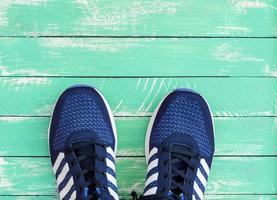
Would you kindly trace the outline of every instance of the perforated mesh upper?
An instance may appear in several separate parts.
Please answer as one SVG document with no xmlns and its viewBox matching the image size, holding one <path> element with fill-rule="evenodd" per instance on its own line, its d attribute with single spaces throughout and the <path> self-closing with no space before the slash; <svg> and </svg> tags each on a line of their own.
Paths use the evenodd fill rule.
<svg viewBox="0 0 277 200">
<path fill-rule="evenodd" d="M 197 143 L 200 149 L 199 149 L 202 154 L 209 156 L 212 154 L 212 146 L 207 128 L 207 124 L 205 122 L 205 115 L 203 111 L 202 105 L 193 97 L 185 95 L 180 92 L 179 95 L 176 95 L 169 101 L 164 110 L 163 113 L 159 113 L 158 120 L 155 124 L 152 131 L 150 141 L 150 146 L 157 146 L 173 133 L 187 134 L 193 137 Z"/>
<path fill-rule="evenodd" d="M 68 136 L 73 132 L 80 131 L 92 131 L 97 134 L 104 144 L 111 146 L 115 145 L 114 144 L 114 140 L 113 133 L 103 113 L 103 107 L 104 103 L 101 100 L 98 94 L 92 93 L 86 94 L 88 93 L 81 93 L 77 94 L 73 94 L 66 97 L 62 105 L 61 113 L 59 115 L 59 120 L 56 132 L 54 139 L 54 148 L 57 149 L 63 148 Z"/>
</svg>

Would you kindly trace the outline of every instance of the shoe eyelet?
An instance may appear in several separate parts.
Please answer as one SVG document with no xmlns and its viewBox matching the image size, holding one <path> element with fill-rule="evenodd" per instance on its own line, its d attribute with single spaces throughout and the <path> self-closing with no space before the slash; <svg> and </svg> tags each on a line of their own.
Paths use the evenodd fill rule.
<svg viewBox="0 0 277 200">
<path fill-rule="evenodd" d="M 162 164 L 165 165 L 167 164 L 167 161 L 163 161 Z"/>
<path fill-rule="evenodd" d="M 165 188 L 163 188 L 162 187 L 161 192 L 165 192 Z"/>
<path fill-rule="evenodd" d="M 166 174 L 164 174 L 164 178 L 167 178 L 169 176 Z"/>
</svg>

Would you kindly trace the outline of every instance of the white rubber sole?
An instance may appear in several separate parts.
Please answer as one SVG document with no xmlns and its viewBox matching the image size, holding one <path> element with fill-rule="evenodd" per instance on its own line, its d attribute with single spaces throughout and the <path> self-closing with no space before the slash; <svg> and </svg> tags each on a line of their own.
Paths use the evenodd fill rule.
<svg viewBox="0 0 277 200">
<path fill-rule="evenodd" d="M 146 134 L 145 141 L 145 153 L 146 163 L 148 166 L 149 154 L 149 147 L 150 137 L 154 122 L 159 109 L 163 102 L 166 98 L 168 96 L 175 91 L 172 91 L 163 98 L 160 102 L 157 107 L 154 111 L 152 116 L 149 122 Z M 210 107 L 208 103 L 204 97 L 203 97 L 199 94 L 198 93 L 188 89 L 188 92 L 192 92 L 201 96 L 207 105 L 209 110 L 209 113 L 212 115 Z M 212 116 L 211 115 L 212 122 L 213 134 L 215 133 L 214 126 L 214 121 Z"/>
<path fill-rule="evenodd" d="M 108 103 L 102 94 L 95 88 L 91 87 L 91 88 L 93 88 L 100 96 L 104 102 L 104 103 L 107 108 L 109 116 L 111 123 L 112 128 L 115 140 L 115 148 L 114 153 L 116 156 L 117 150 L 117 131 L 115 123 L 114 117 L 112 113 L 112 111 Z M 48 149 L 50 155 L 50 129 L 52 121 L 53 113 L 53 111 L 50 119 L 50 122 L 48 128 Z M 55 103 L 54 108 L 55 108 L 58 101 L 58 99 Z M 69 88 L 67 89 L 74 88 L 74 86 Z M 89 87 L 91 86 L 83 86 L 85 87 Z M 78 86 L 75 87 L 78 88 Z M 81 87 L 80 85 L 79 87 Z"/>
</svg>

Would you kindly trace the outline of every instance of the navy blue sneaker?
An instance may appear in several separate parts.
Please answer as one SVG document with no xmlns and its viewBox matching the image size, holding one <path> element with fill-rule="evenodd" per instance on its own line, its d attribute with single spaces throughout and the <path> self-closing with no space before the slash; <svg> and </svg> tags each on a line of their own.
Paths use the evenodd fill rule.
<svg viewBox="0 0 277 200">
<path fill-rule="evenodd" d="M 117 140 L 115 123 L 109 106 L 101 94 L 96 89 L 86 86 L 76 86 L 68 89 L 61 95 L 57 102 L 53 113 L 49 130 L 49 149 L 54 172 L 57 182 L 60 199 L 64 200 L 68 200 L 79 199 L 77 200 L 100 199 L 118 199 L 116 179 L 115 168 L 115 159 L 117 144 Z"/>
<path fill-rule="evenodd" d="M 141 199 L 164 199 L 197 200 L 203 199 L 203 197 L 214 153 L 214 138 L 213 123 L 210 110 L 204 98 L 197 93 L 193 91 L 185 89 L 176 89 L 164 98 L 155 111 L 149 124 L 146 137 L 145 148 L 146 160 L 148 167 L 144 193 Z"/>
</svg>

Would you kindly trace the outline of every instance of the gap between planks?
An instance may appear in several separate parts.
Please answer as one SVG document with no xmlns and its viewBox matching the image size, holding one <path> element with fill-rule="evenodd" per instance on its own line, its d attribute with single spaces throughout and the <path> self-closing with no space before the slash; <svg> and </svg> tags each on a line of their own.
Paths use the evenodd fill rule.
<svg viewBox="0 0 277 200">
<path fill-rule="evenodd" d="M 230 39 L 277 39 L 277 36 L 206 36 L 202 35 L 196 36 L 166 36 L 168 35 L 160 36 L 155 36 L 147 35 L 149 36 L 137 35 L 132 36 L 128 35 L 113 36 L 105 35 L 20 35 L 16 36 L 8 35 L 0 35 L 0 38 L 124 38 L 150 38 L 148 39 L 155 38 L 170 38 L 175 39 L 173 38 L 188 39 L 225 39 L 223 38 Z"/>
</svg>

